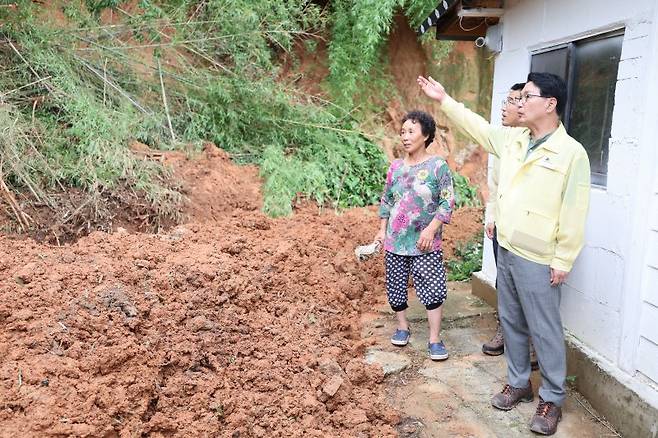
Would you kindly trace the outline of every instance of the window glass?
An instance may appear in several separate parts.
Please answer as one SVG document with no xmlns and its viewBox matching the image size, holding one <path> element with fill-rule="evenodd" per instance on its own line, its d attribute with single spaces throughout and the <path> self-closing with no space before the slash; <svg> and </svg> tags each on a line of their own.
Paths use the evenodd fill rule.
<svg viewBox="0 0 658 438">
<path fill-rule="evenodd" d="M 568 76 L 568 48 L 566 47 L 548 51 L 533 55 L 531 61 L 531 72 L 543 72 L 556 74 L 566 81 Z"/>
<path fill-rule="evenodd" d="M 575 46 L 575 59 L 571 114 L 569 128 L 570 134 L 584 146 L 589 156 L 592 174 L 592 183 L 605 186 L 607 181 L 608 150 L 618 68 L 621 52 L 623 35 L 579 42 Z"/>
<path fill-rule="evenodd" d="M 592 184 L 607 186 L 607 166 L 613 107 L 618 68 L 623 40 L 623 33 L 616 32 L 570 43 L 563 47 L 535 54 L 531 58 L 531 71 L 553 73 L 562 77 L 567 83 L 568 98 L 562 120 L 570 135 L 579 141 L 588 152 L 592 174 Z"/>
</svg>

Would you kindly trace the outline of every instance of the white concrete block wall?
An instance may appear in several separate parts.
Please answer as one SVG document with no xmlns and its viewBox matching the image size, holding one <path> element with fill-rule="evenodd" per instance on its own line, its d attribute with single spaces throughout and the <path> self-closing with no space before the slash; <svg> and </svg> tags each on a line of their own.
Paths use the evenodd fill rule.
<svg viewBox="0 0 658 438">
<path fill-rule="evenodd" d="M 649 229 L 653 231 L 658 231 L 658 196 L 655 196 L 651 204 L 648 209 L 649 213 Z"/>
<path fill-rule="evenodd" d="M 583 249 L 579 262 L 573 269 L 570 275 L 572 278 L 567 285 L 578 293 L 606 307 L 615 312 L 620 312 L 622 301 L 621 291 L 623 284 L 624 260 L 620 255 L 607 249 L 588 245 Z"/>
<path fill-rule="evenodd" d="M 649 210 L 654 214 L 649 216 L 648 227 L 648 247 L 644 269 L 641 299 L 642 297 L 639 331 L 640 336 L 637 357 L 642 359 L 637 361 L 637 369 L 645 376 L 654 382 L 658 382 L 658 213 L 658 192 L 652 198 L 653 209 Z"/>
<path fill-rule="evenodd" d="M 655 104 L 658 93 L 658 83 L 655 79 L 658 75 L 658 2 L 654 2 L 653 14 L 644 14 L 632 22 L 626 35 L 624 49 L 622 53 L 623 62 L 632 61 L 624 73 L 632 79 L 637 75 L 637 83 L 641 85 L 639 93 L 641 127 L 639 131 L 637 153 L 639 160 L 634 176 L 637 180 L 631 221 L 634 231 L 629 238 L 629 247 L 635 249 L 629 260 L 623 292 L 625 296 L 622 311 L 622 338 L 619 365 L 621 369 L 634 375 L 637 370 L 649 385 L 641 386 L 639 392 L 654 405 L 658 406 L 658 314 L 658 218 L 658 153 L 655 146 L 655 140 L 658 135 L 658 109 Z"/>
<path fill-rule="evenodd" d="M 618 340 L 621 334 L 621 317 L 619 312 L 578 291 L 568 284 L 562 287 L 563 303 L 567 302 L 570 312 L 565 312 L 563 304 L 562 323 L 573 336 L 613 364 L 618 355 L 620 346 L 618 342 L 611 342 L 611 340 Z"/>
<path fill-rule="evenodd" d="M 640 94 L 640 81 L 631 79 L 617 81 L 615 93 L 615 107 L 613 111 L 613 119 L 616 114 L 620 114 L 623 118 L 627 115 L 639 117 L 640 109 L 639 102 L 634 98 Z M 615 146 L 623 141 L 632 141 L 636 139 L 637 132 L 633 123 L 627 124 L 619 123 L 612 126 L 610 146 L 611 152 Z"/>
<path fill-rule="evenodd" d="M 639 356 L 646 359 L 639 363 L 638 369 L 642 374 L 653 382 L 655 382 L 658 378 L 658 346 L 654 343 L 643 337 L 639 341 L 638 352 Z"/>
<path fill-rule="evenodd" d="M 644 278 L 643 292 L 642 297 L 643 301 L 656 307 L 658 307 L 658 287 L 655 286 L 658 285 L 658 267 L 655 266 L 647 265 Z M 653 330 L 657 332 L 655 325 L 657 321 L 653 321 L 654 326 Z"/>
<path fill-rule="evenodd" d="M 658 324 L 655 319 L 658 309 L 658 195 L 648 195 L 646 188 L 658 183 L 658 154 L 655 150 L 658 90 L 655 79 L 658 75 L 658 0 L 640 0 L 624 3 L 621 8 L 616 0 L 521 0 L 507 2 L 503 20 L 503 52 L 498 55 L 495 66 L 494 91 L 491 120 L 499 121 L 500 102 L 511 83 L 523 80 L 529 70 L 532 53 L 572 41 L 623 28 L 624 37 L 615 96 L 609 154 L 607 188 L 592 188 L 585 246 L 564 288 L 562 305 L 564 326 L 582 343 L 606 360 L 613 371 L 625 373 L 632 382 L 638 372 L 654 382 L 645 395 L 655 404 L 658 398 Z M 482 273 L 493 281 L 495 274 L 492 254 L 485 251 Z M 633 384 L 636 389 L 647 385 Z M 644 335 L 650 329 L 656 334 Z"/>
<path fill-rule="evenodd" d="M 642 314 L 640 321 L 640 332 L 642 337 L 646 340 L 655 344 L 658 348 L 658 332 L 655 328 L 656 321 L 658 321 L 658 307 L 647 302 Z M 657 365 L 658 364 L 658 360 L 656 360 Z"/>
<path fill-rule="evenodd" d="M 647 255 L 647 266 L 654 268 L 658 268 L 658 233 L 652 230 L 649 234 L 649 242 L 648 247 L 649 247 Z"/>
</svg>

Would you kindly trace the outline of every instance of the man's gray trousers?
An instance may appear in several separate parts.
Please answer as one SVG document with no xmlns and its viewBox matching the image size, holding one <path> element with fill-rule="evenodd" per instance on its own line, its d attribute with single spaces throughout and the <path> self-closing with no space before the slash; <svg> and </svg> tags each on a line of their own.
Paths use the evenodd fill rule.
<svg viewBox="0 0 658 438">
<path fill-rule="evenodd" d="M 545 402 L 552 402 L 561 407 L 565 398 L 566 358 L 564 335 L 560 313 L 561 288 L 550 285 L 550 267 L 530 261 L 516 255 L 499 245 L 498 252 L 497 280 L 498 306 L 499 316 L 504 335 L 504 346 L 508 369 L 508 382 L 512 387 L 523 388 L 527 386 L 531 372 L 528 337 L 531 337 L 537 354 L 542 380 L 539 395 Z"/>
</svg>

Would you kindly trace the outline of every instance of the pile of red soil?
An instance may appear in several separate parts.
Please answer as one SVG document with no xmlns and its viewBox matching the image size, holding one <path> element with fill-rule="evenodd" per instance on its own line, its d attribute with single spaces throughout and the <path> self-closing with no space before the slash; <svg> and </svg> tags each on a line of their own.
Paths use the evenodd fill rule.
<svg viewBox="0 0 658 438">
<path fill-rule="evenodd" d="M 259 210 L 262 206 L 261 185 L 258 168 L 252 165 L 238 166 L 232 163 L 228 154 L 211 143 L 206 143 L 203 151 L 200 155 L 191 157 L 182 152 L 169 152 L 164 155 L 164 163 L 172 168 L 176 179 L 182 183 L 182 192 L 187 199 L 184 215 L 187 221 L 200 222 L 214 221 L 219 220 L 227 216 L 240 216 L 246 212 Z"/>
<path fill-rule="evenodd" d="M 399 417 L 385 401 L 381 370 L 363 363 L 363 353 L 368 344 L 360 339 L 359 314 L 385 302 L 382 256 L 364 263 L 355 262 L 353 246 L 370 241 L 378 222 L 375 208 L 355 209 L 339 214 L 305 205 L 292 218 L 272 219 L 260 213 L 259 179 L 255 168 L 233 166 L 224 154 L 210 146 L 198 160 L 175 154 L 168 157 L 177 174 L 183 176 L 192 222 L 159 235 L 97 232 L 61 248 L 0 235 L 0 436 L 287 436 L 393 436 Z M 478 211 L 460 210 L 446 232 L 448 247 L 453 246 L 459 228 L 481 232 Z"/>
</svg>

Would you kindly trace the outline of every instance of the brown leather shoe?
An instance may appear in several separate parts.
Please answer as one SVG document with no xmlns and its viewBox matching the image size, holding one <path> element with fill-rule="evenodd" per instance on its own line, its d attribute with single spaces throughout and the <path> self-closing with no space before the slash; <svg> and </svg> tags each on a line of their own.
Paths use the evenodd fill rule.
<svg viewBox="0 0 658 438">
<path fill-rule="evenodd" d="M 504 339 L 501 325 L 498 324 L 496 332 L 492 339 L 486 343 L 482 347 L 482 352 L 487 355 L 496 356 L 500 355 L 504 353 Z"/>
<path fill-rule="evenodd" d="M 493 397 L 491 401 L 492 406 L 498 409 L 505 410 L 510 410 L 516 406 L 520 402 L 532 402 L 534 398 L 531 382 L 529 380 L 527 388 L 516 388 L 506 384 L 501 392 Z"/>
<path fill-rule="evenodd" d="M 562 411 L 560 407 L 551 402 L 545 402 L 541 397 L 535 414 L 531 421 L 530 428 L 531 431 L 544 435 L 552 435 L 556 432 L 558 424 L 562 417 Z"/>
</svg>

